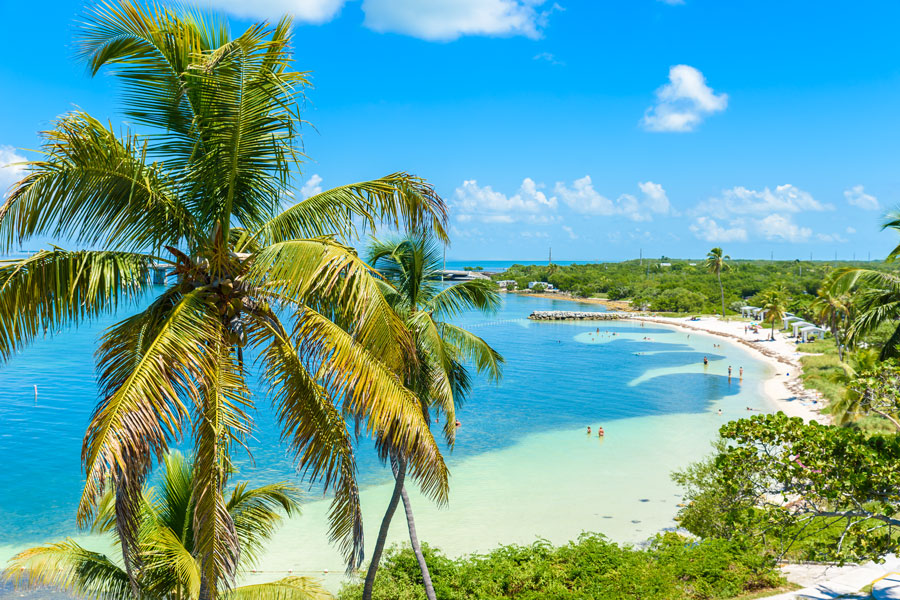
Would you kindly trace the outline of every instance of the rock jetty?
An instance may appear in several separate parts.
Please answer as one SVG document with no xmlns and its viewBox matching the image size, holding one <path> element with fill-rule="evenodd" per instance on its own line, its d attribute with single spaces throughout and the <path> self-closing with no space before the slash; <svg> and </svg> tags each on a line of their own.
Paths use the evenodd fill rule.
<svg viewBox="0 0 900 600">
<path fill-rule="evenodd" d="M 633 318 L 635 315 L 629 312 L 617 312 L 613 311 L 605 312 L 560 311 L 533 311 L 529 317 L 532 320 L 550 321 L 561 320 L 615 320 Z"/>
</svg>

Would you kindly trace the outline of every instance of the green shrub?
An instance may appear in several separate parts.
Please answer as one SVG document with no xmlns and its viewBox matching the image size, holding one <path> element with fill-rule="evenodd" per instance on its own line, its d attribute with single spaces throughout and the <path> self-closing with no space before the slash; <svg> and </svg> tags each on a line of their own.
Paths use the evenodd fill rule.
<svg viewBox="0 0 900 600">
<path fill-rule="evenodd" d="M 529 546 L 510 545 L 502 546 L 488 554 L 452 559 L 427 546 L 423 548 L 431 573 L 437 598 L 441 600 L 499 600 L 514 598 L 523 600 L 604 598 L 612 599 L 670 600 L 674 598 L 701 599 L 731 598 L 747 592 L 776 587 L 784 583 L 772 561 L 734 541 L 722 540 L 692 541 L 671 532 L 656 538 L 646 550 L 618 546 L 599 534 L 583 534 L 575 541 L 556 548 L 543 539 Z M 418 566 L 411 549 L 394 547 L 387 552 L 376 579 L 373 598 L 379 600 L 421 600 L 425 598 Z M 344 586 L 339 596 L 340 600 L 354 600 L 361 597 L 361 583 Z"/>
</svg>

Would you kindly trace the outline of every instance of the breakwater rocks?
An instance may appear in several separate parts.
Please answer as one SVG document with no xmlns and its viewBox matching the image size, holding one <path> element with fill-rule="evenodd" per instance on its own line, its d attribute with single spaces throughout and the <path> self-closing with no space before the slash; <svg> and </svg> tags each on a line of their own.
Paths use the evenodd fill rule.
<svg viewBox="0 0 900 600">
<path fill-rule="evenodd" d="M 569 320 L 616 320 L 633 318 L 636 314 L 628 312 L 593 312 L 571 311 L 533 311 L 528 319 L 542 321 Z"/>
</svg>

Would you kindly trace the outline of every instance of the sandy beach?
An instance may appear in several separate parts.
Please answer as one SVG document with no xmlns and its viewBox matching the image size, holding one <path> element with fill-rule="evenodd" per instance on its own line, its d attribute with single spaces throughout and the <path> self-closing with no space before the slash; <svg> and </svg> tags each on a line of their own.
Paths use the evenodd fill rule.
<svg viewBox="0 0 900 600">
<path fill-rule="evenodd" d="M 772 368 L 772 374 L 764 384 L 764 392 L 776 407 L 789 416 L 801 417 L 806 421 L 815 420 L 821 423 L 830 423 L 830 415 L 820 413 L 827 401 L 816 391 L 805 389 L 800 378 L 802 368 L 799 358 L 805 354 L 798 351 L 793 340 L 776 331 L 774 340 L 769 340 L 769 329 L 761 329 L 758 334 L 745 329 L 747 323 L 743 321 L 724 321 L 717 317 L 702 317 L 697 321 L 690 321 L 691 317 L 669 317 L 636 315 L 633 319 L 674 326 L 708 335 L 717 336 L 750 349 Z"/>
</svg>

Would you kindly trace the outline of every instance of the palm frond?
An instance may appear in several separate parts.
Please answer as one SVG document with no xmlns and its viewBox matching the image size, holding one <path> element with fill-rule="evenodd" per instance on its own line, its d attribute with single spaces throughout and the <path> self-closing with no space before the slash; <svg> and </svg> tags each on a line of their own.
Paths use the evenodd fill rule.
<svg viewBox="0 0 900 600">
<path fill-rule="evenodd" d="M 197 559 L 179 537 L 178 533 L 158 523 L 155 523 L 141 540 L 141 582 L 149 597 L 165 598 L 170 595 L 173 589 L 183 589 L 189 598 L 199 598 L 202 580 L 200 568 Z"/>
<path fill-rule="evenodd" d="M 234 589 L 226 596 L 227 600 L 333 600 L 333 596 L 316 579 L 307 577 L 292 576 L 268 583 L 243 586 Z"/>
<path fill-rule="evenodd" d="M 502 368 L 504 361 L 503 357 L 482 338 L 458 326 L 444 322 L 439 325 L 442 337 L 455 348 L 463 360 L 471 361 L 479 372 L 487 374 L 492 380 L 497 381 L 502 377 Z"/>
<path fill-rule="evenodd" d="M 141 254 L 104 251 L 67 251 L 56 248 L 52 250 L 44 250 L 24 259 L 0 261 L 0 356 L 6 359 L 39 335 L 49 331 L 54 333 L 62 326 L 93 318 L 139 296 L 149 285 L 149 257 Z"/>
<path fill-rule="evenodd" d="M 232 519 L 240 543 L 242 567 L 246 569 L 255 565 L 263 549 L 264 543 L 269 540 L 282 520 L 282 515 L 291 516 L 300 512 L 298 488 L 284 482 L 266 485 L 256 488 L 249 488 L 245 481 L 236 486 L 227 502 L 227 509 Z"/>
<path fill-rule="evenodd" d="M 193 528 L 195 551 L 200 559 L 203 581 L 211 598 L 216 598 L 220 592 L 231 588 L 236 574 L 240 553 L 240 540 L 223 494 L 230 466 L 230 451 L 232 443 L 242 444 L 249 429 L 247 409 L 252 408 L 247 387 L 233 347 L 224 343 L 220 332 L 216 346 L 216 370 L 204 383 L 204 390 L 195 399 L 194 447 L 193 496 L 194 501 Z"/>
<path fill-rule="evenodd" d="M 356 234 L 352 219 L 360 220 L 372 230 L 380 223 L 409 230 L 432 230 L 442 242 L 448 241 L 446 227 L 448 218 L 446 205 L 430 185 L 420 178 L 399 171 L 378 179 L 336 187 L 314 195 L 291 206 L 265 224 L 257 235 L 270 243 L 329 235 Z"/>
<path fill-rule="evenodd" d="M 178 243 L 183 238 L 194 234 L 193 218 L 179 199 L 176 183 L 156 164 L 148 163 L 146 143 L 127 131 L 121 137 L 85 112 L 75 111 L 58 119 L 53 130 L 42 132 L 44 159 L 27 163 L 25 177 L 15 185 L 9 197 L 0 210 L 0 246 L 7 250 L 35 236 L 42 235 L 58 239 L 71 239 L 80 245 L 99 246 L 113 250 L 139 251 Z"/>
<path fill-rule="evenodd" d="M 356 466 L 353 442 L 343 415 L 336 407 L 328 389 L 315 380 L 302 360 L 295 345 L 273 314 L 255 323 L 252 339 L 255 346 L 265 346 L 261 358 L 265 367 L 265 374 L 282 429 L 282 439 L 289 444 L 298 465 L 310 481 L 322 481 L 325 488 L 335 490 L 329 515 L 331 540 L 337 543 L 342 553 L 347 557 L 348 569 L 354 569 L 362 563 L 364 553 L 362 516 L 356 477 Z"/>
<path fill-rule="evenodd" d="M 2 579 L 13 583 L 17 589 L 35 589 L 48 587 L 80 597 L 93 598 L 128 598 L 131 594 L 131 589 L 126 572 L 104 555 L 86 550 L 71 539 L 62 542 L 44 545 L 21 552 L 11 559 L 2 574 Z"/>
<path fill-rule="evenodd" d="M 172 440 L 181 435 L 181 422 L 188 412 L 183 399 L 195 397 L 198 393 L 196 382 L 209 379 L 215 371 L 215 362 L 200 348 L 216 341 L 218 326 L 209 317 L 209 308 L 200 288 L 183 295 L 174 289 L 163 295 L 146 310 L 119 323 L 105 334 L 98 353 L 102 399 L 92 416 L 83 443 L 82 458 L 87 478 L 78 509 L 78 521 L 83 526 L 89 523 L 94 515 L 97 501 L 109 482 L 113 483 L 116 494 L 116 519 L 119 536 L 127 555 L 134 547 L 137 508 L 142 497 L 141 486 L 154 461 L 162 458 Z"/>
<path fill-rule="evenodd" d="M 357 341 L 392 369 L 400 370 L 411 353 L 413 343 L 404 325 L 385 299 L 376 280 L 377 274 L 350 249 L 328 239 L 322 238 L 313 240 L 293 240 L 270 245 L 251 258 L 252 264 L 246 277 L 247 283 L 258 288 L 263 296 L 267 294 L 273 299 L 286 299 L 291 307 L 310 305 L 349 330 Z"/>
<path fill-rule="evenodd" d="M 221 223 L 227 234 L 233 217 L 237 225 L 256 230 L 277 214 L 282 198 L 289 192 L 291 179 L 300 157 L 295 145 L 301 120 L 296 108 L 298 95 L 308 83 L 305 74 L 291 70 L 292 60 L 290 56 L 291 21 L 285 17 L 272 30 L 263 24 L 252 25 L 240 36 L 203 55 L 187 73 L 188 87 L 201 92 L 202 105 L 199 109 L 199 122 L 203 141 L 202 150 L 194 155 L 188 169 L 189 196 L 194 199 L 205 223 Z"/>
<path fill-rule="evenodd" d="M 472 280 L 452 285 L 439 292 L 429 301 L 427 309 L 432 311 L 436 316 L 444 318 L 451 318 L 466 310 L 476 310 L 488 313 L 496 311 L 500 305 L 500 297 L 493 282 L 486 280 Z"/>
<path fill-rule="evenodd" d="M 408 457 L 412 476 L 420 483 L 423 493 L 442 503 L 446 501 L 448 489 L 448 470 L 422 412 L 419 400 L 415 394 L 405 387 L 395 373 L 381 362 L 377 356 L 355 341 L 354 337 L 317 312 L 306 307 L 296 318 L 296 323 L 292 336 L 301 359 L 308 364 L 319 364 L 317 378 L 333 397 L 342 399 L 345 413 L 364 420 L 370 434 L 377 434 L 383 454 L 388 448 L 401 452 Z"/>
</svg>

